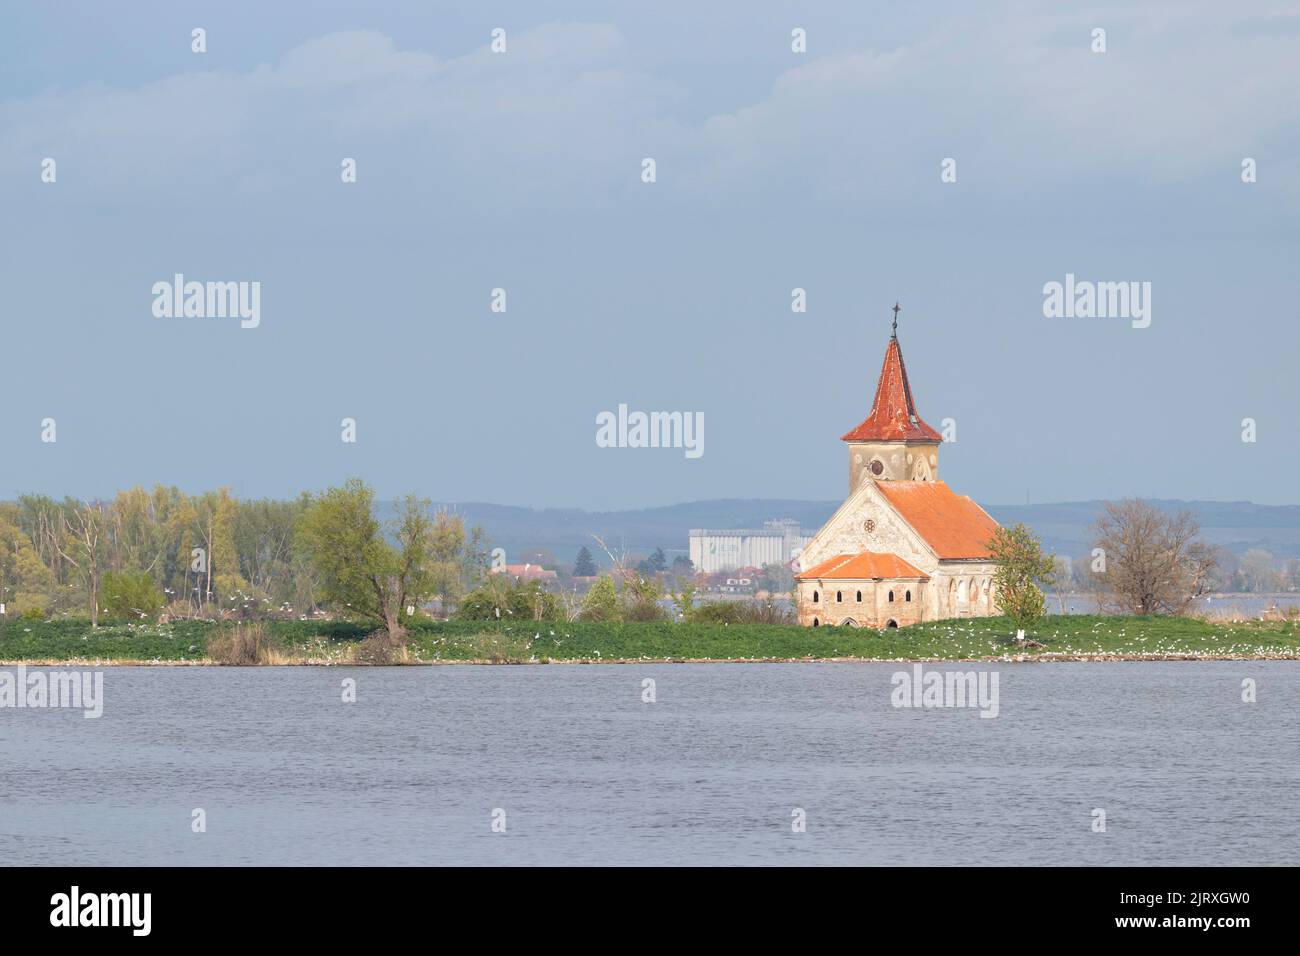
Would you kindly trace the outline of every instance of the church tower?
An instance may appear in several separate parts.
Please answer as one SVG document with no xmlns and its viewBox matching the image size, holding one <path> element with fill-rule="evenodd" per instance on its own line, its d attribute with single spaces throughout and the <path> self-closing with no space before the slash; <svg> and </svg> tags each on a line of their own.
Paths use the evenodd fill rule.
<svg viewBox="0 0 1300 956">
<path fill-rule="evenodd" d="M 887 347 L 872 409 L 866 420 L 841 437 L 849 446 L 849 489 L 850 495 L 868 478 L 880 481 L 938 481 L 938 447 L 943 438 L 917 414 L 897 336 L 897 315 L 900 307 L 895 304 L 892 334 Z"/>
</svg>

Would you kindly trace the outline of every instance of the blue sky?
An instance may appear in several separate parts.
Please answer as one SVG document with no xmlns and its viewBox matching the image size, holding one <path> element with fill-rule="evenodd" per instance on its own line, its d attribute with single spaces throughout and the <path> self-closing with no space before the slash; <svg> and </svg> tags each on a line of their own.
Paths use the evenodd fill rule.
<svg viewBox="0 0 1300 956">
<path fill-rule="evenodd" d="M 894 300 L 901 299 L 900 335 L 920 413 L 933 425 L 954 418 L 958 440 L 941 451 L 941 476 L 986 504 L 1149 496 L 1296 503 L 1300 283 L 1300 7 L 1293 3 L 1002 4 L 993 6 L 733 3 L 628 5 L 540 3 L 104 4 L 8 5 L 0 15 L 0 245 L 0 497 L 31 491 L 90 496 L 156 480 L 196 490 L 229 484 L 242 496 L 287 495 L 361 475 L 386 497 L 412 490 L 437 499 L 620 509 L 715 497 L 836 499 L 847 490 L 846 452 L 837 438 L 868 413 Z M 150 286 L 178 272 L 197 280 L 262 282 L 262 324 L 154 318 Z M 1065 278 L 1152 283 L 1152 322 L 1044 318 L 1042 285 Z M 597 447 L 595 417 L 619 407 L 704 413 L 706 452 Z M 357 444 L 339 442 L 341 418 L 357 419 Z M 488 51 L 492 28 L 507 30 L 507 54 Z M 190 52 L 191 28 L 206 28 L 208 53 Z M 358 182 L 340 183 L 342 158 L 358 160 Z M 507 313 L 489 311 L 492 288 L 507 289 Z M 790 312 L 792 288 L 807 289 L 808 312 Z M 792 28 L 807 30 L 807 54 L 790 51 Z M 642 158 L 656 158 L 657 182 L 640 182 Z M 40 182 L 43 158 L 57 160 L 57 183 Z M 39 441 L 45 417 L 57 420 L 57 443 Z M 940 182 L 941 161 L 957 160 L 957 182 Z M 1258 182 L 1240 181 L 1244 157 L 1257 161 Z M 1244 417 L 1257 420 L 1257 442 L 1240 441 Z M 1096 27 L 1106 29 L 1106 53 L 1089 49 Z"/>
</svg>

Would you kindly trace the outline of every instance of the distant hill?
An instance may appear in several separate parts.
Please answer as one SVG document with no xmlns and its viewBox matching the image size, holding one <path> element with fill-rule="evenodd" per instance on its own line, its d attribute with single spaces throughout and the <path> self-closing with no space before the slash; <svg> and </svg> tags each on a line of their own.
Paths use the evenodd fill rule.
<svg viewBox="0 0 1300 956">
<path fill-rule="evenodd" d="M 532 547 L 552 551 L 562 563 L 572 561 L 580 547 L 587 545 L 599 561 L 602 557 L 591 535 L 600 535 L 609 545 L 639 557 L 661 546 L 669 557 L 686 553 L 688 531 L 692 528 L 759 528 L 765 520 L 791 517 L 812 533 L 839 507 L 839 501 L 807 501 L 784 499 L 719 499 L 637 510 L 600 512 L 577 509 L 537 509 L 473 502 L 441 505 L 464 516 L 467 525 L 481 525 L 494 545 L 505 549 L 508 556 Z M 1280 558 L 1300 557 L 1300 506 L 1269 506 L 1243 502 L 1152 500 L 1157 507 L 1172 511 L 1189 509 L 1202 525 L 1202 537 L 1239 555 L 1251 548 L 1262 548 Z M 1049 550 L 1077 558 L 1090 548 L 1090 528 L 1104 505 L 1099 501 L 1046 504 L 984 506 L 1002 524 L 1022 522 L 1034 529 Z"/>
<path fill-rule="evenodd" d="M 1271 506 L 1240 502 L 1192 501 L 1149 499 L 1150 503 L 1168 512 L 1190 511 L 1201 526 L 1201 538 L 1239 555 L 1252 548 L 1261 548 L 1280 558 L 1300 557 L 1300 506 Z M 1091 545 L 1090 527 L 1102 510 L 1104 501 L 1074 502 L 1075 503 L 987 506 L 986 510 L 1002 524 L 1022 522 L 1034 529 L 1048 549 L 1064 555 L 1077 557 L 1087 553 Z"/>
</svg>

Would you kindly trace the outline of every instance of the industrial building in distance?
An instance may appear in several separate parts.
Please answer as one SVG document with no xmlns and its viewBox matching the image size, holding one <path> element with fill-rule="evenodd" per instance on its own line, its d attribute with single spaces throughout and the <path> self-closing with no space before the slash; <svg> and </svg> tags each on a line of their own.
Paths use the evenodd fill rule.
<svg viewBox="0 0 1300 956">
<path fill-rule="evenodd" d="M 689 556 L 696 572 L 707 574 L 744 568 L 760 568 L 769 564 L 789 564 L 810 539 L 796 521 L 790 519 L 766 520 L 762 529 L 691 529 L 689 533 Z"/>
</svg>

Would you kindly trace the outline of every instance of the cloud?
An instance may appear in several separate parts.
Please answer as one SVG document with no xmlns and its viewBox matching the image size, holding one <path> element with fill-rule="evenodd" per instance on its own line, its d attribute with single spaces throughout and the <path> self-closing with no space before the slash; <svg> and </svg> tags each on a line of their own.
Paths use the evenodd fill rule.
<svg viewBox="0 0 1300 956">
<path fill-rule="evenodd" d="M 894 49 L 844 53 L 812 60 L 781 73 L 764 99 L 708 120 L 693 141 L 700 190 L 762 188 L 791 175 L 839 198 L 861 200 L 930 194 L 942 158 L 953 155 L 983 192 L 1012 196 L 1022 192 L 1116 179 L 1120 191 L 1207 177 L 1234 183 L 1242 156 L 1261 158 L 1277 182 L 1295 183 L 1300 139 L 1300 66 L 1289 31 L 1267 31 L 1214 5 L 1167 5 L 1076 13 L 1030 13 L 954 19 L 934 33 Z M 1107 52 L 1095 54 L 1089 47 L 1094 26 L 1107 29 Z"/>
<path fill-rule="evenodd" d="M 594 23 L 554 23 L 511 34 L 504 56 L 483 46 L 450 59 L 399 48 L 392 38 L 370 30 L 337 33 L 303 42 L 273 64 L 243 72 L 195 71 L 132 89 L 93 86 L 0 104 L 0 169 L 33 180 L 41 157 L 54 156 L 67 176 L 110 202 L 171 201 L 174 193 L 232 187 L 235 193 L 291 195 L 335 176 L 339 157 L 359 157 L 363 182 L 413 203 L 470 204 L 486 211 L 612 207 L 628 201 L 645 155 L 660 162 L 659 201 L 692 204 L 747 203 L 764 192 L 857 203 L 939 202 L 939 162 L 952 155 L 969 192 L 1000 203 L 1089 184 L 1139 192 L 1151 185 L 1234 181 L 1242 156 L 1260 160 L 1262 182 L 1282 183 L 1291 202 L 1300 198 L 1300 101 L 1291 16 L 1242 17 L 1212 4 L 1179 3 L 1075 13 L 1009 5 L 999 15 L 957 16 L 897 47 L 793 58 L 762 96 L 694 123 L 678 118 L 688 94 L 676 78 L 642 71 L 617 26 Z M 1090 31 L 1097 25 L 1108 30 L 1108 52 L 1090 52 Z"/>
<path fill-rule="evenodd" d="M 0 104 L 0 162 L 6 175 L 29 174 L 46 155 L 59 161 L 62 181 L 79 183 L 111 203 L 166 197 L 174 190 L 212 189 L 229 182 L 282 191 L 329 171 L 335 180 L 341 156 L 364 157 L 408 171 L 407 190 L 417 196 L 435 182 L 464 177 L 501 199 L 564 195 L 621 177 L 634 182 L 640 154 L 637 126 L 680 93 L 672 85 L 619 66 L 623 38 L 615 27 L 599 24 L 549 24 L 509 37 L 509 53 L 496 55 L 484 47 L 451 59 L 399 49 L 392 39 L 373 31 L 343 32 L 311 40 L 287 52 L 278 64 L 241 72 L 196 72 L 173 76 L 132 90 L 94 86 Z"/>
</svg>

